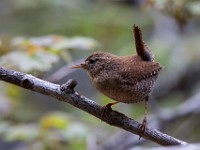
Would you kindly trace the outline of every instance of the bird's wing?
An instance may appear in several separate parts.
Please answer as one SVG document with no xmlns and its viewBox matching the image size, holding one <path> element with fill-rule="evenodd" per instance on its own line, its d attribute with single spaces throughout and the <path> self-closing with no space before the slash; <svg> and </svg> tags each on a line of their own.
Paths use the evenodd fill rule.
<svg viewBox="0 0 200 150">
<path fill-rule="evenodd" d="M 123 78 L 130 80 L 128 79 L 139 81 L 150 77 L 158 74 L 161 69 L 163 68 L 159 63 L 150 61 L 131 61 L 130 59 L 130 63 L 133 65 L 124 65 L 124 66 L 121 72 L 123 73 L 121 75 L 125 77 Z M 137 59 L 142 59 L 137 56 L 133 58 L 134 60 Z"/>
<path fill-rule="evenodd" d="M 157 75 L 163 67 L 158 63 L 156 62 L 140 62 L 140 66 L 137 71 L 137 76 L 140 78 L 137 78 L 141 80 L 144 79 Z"/>
</svg>

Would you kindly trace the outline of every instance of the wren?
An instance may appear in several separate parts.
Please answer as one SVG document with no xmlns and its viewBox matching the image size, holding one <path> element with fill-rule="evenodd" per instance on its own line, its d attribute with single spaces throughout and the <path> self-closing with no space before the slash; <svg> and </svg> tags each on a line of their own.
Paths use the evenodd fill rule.
<svg viewBox="0 0 200 150">
<path fill-rule="evenodd" d="M 88 73 L 91 80 L 93 84 L 99 91 L 107 96 L 112 99 L 116 101 L 108 104 L 102 108 L 102 115 L 106 115 L 111 109 L 111 106 L 115 104 L 120 102 L 125 103 L 134 103 L 142 101 L 145 101 L 145 113 L 143 121 L 140 127 L 141 131 L 140 138 L 141 134 L 145 132 L 146 124 L 146 118 L 147 104 L 149 97 L 154 89 L 155 83 L 158 77 L 158 75 L 162 67 L 159 63 L 154 61 L 154 56 L 151 50 L 147 46 L 144 42 L 142 36 L 142 32 L 138 26 L 134 25 L 133 27 L 135 43 L 137 55 L 125 56 L 118 56 L 105 52 L 96 52 L 91 55 L 86 59 L 84 63 L 80 64 L 71 68 L 81 68 L 85 69 Z"/>
</svg>

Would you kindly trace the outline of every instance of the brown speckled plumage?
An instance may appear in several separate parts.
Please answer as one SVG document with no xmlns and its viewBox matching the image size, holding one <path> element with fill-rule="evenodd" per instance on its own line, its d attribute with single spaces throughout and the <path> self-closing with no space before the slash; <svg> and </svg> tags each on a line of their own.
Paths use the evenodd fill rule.
<svg viewBox="0 0 200 150">
<path fill-rule="evenodd" d="M 102 52 L 97 52 L 92 55 L 86 60 L 86 64 L 88 64 L 90 59 L 97 60 L 94 66 L 88 67 L 88 72 L 94 86 L 100 91 L 107 96 L 117 101 L 128 103 L 133 103 L 144 100 L 148 96 L 150 95 L 154 87 L 157 76 L 162 67 L 157 62 L 149 61 L 143 61 L 141 57 L 137 55 L 135 56 L 116 56 L 108 53 Z"/>
<path fill-rule="evenodd" d="M 94 86 L 101 92 L 112 99 L 118 102 L 129 103 L 134 103 L 145 100 L 147 102 L 149 97 L 153 90 L 159 73 L 162 67 L 159 63 L 154 61 L 154 55 L 144 42 L 142 38 L 142 32 L 138 26 L 134 26 L 134 31 L 135 43 L 137 55 L 127 56 L 118 56 L 105 52 L 98 52 L 94 53 L 86 59 L 84 63 L 79 66 L 75 66 L 74 68 L 84 68 L 88 72 Z M 146 122 L 146 112 L 141 129 L 142 131 L 145 130 Z M 106 110 L 111 109 L 111 105 L 115 104 L 117 103 L 110 103 L 105 106 Z M 105 109 L 102 110 L 105 111 Z"/>
<path fill-rule="evenodd" d="M 145 100 L 145 98 L 151 94 L 153 90 L 159 72 L 162 68 L 160 64 L 154 61 L 154 55 L 144 42 L 142 38 L 142 33 L 138 26 L 134 26 L 134 31 L 135 43 L 137 55 L 129 56 L 117 56 L 109 53 L 103 52 L 97 52 L 93 54 L 86 59 L 84 64 L 82 64 L 82 67 L 87 70 L 94 86 L 100 91 L 104 94 L 112 99 L 120 102 L 129 103 L 133 103 Z"/>
</svg>

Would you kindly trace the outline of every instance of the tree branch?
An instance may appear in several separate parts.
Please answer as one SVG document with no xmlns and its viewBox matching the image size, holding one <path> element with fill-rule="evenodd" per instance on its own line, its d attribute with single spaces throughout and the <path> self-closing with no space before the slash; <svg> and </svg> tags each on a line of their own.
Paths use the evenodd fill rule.
<svg viewBox="0 0 200 150">
<path fill-rule="evenodd" d="M 74 92 L 74 88 L 76 85 L 76 81 L 71 79 L 65 84 L 61 85 L 51 83 L 37 78 L 31 75 L 19 72 L 14 71 L 3 67 L 0 67 L 0 80 L 2 80 L 19 86 L 45 95 L 53 97 L 61 101 L 66 102 L 80 109 L 89 113 L 105 122 L 109 124 L 123 129 L 135 134 L 139 135 L 140 131 L 140 124 L 134 120 L 130 118 L 129 118 L 123 114 L 113 110 L 105 116 L 102 116 L 101 113 L 102 106 L 91 100 L 85 97 L 80 95 L 75 91 Z M 148 139 L 157 143 L 161 145 L 167 146 L 168 145 L 180 145 L 189 146 L 189 144 L 185 142 L 172 137 L 166 134 L 160 132 L 152 128 L 147 127 L 144 134 L 142 136 L 143 138 Z"/>
</svg>

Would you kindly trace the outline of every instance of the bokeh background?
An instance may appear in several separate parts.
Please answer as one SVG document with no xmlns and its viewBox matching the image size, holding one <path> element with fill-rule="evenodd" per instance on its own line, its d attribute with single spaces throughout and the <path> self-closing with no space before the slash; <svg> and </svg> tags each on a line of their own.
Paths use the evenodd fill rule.
<svg viewBox="0 0 200 150">
<path fill-rule="evenodd" d="M 129 55 L 135 53 L 135 49 L 132 30 L 133 24 L 139 25 L 143 32 L 143 36 L 147 44 L 153 51 L 157 60 L 165 67 L 160 76 L 153 94 L 150 101 L 148 112 L 148 125 L 152 127 L 182 140 L 192 143 L 200 143 L 200 110 L 200 7 L 200 2 L 197 0 L 182 0 L 182 1 L 170 0 L 76 0 L 0 0 L 0 65 L 6 67 L 23 72 L 32 74 L 42 79 L 61 84 L 72 78 L 78 81 L 76 89 L 79 93 L 103 105 L 113 101 L 97 91 L 92 85 L 86 73 L 82 70 L 73 70 L 68 67 L 80 63 L 85 58 L 95 51 L 104 51 L 119 55 Z M 134 135 L 115 127 L 111 127 L 100 120 L 82 111 L 67 104 L 43 95 L 32 92 L 4 82 L 0 82 L 0 149 L 5 150 L 23 150 L 27 149 L 32 150 L 62 150 L 66 149 L 73 150 L 82 150 L 86 149 L 93 150 L 129 150 L 134 148 L 153 147 L 158 147 L 159 145 L 143 139 L 139 141 L 137 135 Z M 144 102 L 134 104 L 118 104 L 112 108 L 119 111 L 136 120 L 141 121 L 144 113 Z"/>
</svg>

